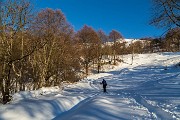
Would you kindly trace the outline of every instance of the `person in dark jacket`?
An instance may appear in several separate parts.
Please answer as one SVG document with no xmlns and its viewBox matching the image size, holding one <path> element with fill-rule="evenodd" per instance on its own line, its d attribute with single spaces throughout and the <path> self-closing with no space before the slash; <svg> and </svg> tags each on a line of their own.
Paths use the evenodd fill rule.
<svg viewBox="0 0 180 120">
<path fill-rule="evenodd" d="M 107 82 L 103 79 L 104 80 L 100 83 L 103 85 L 103 89 L 105 93 L 106 91 Z"/>
</svg>

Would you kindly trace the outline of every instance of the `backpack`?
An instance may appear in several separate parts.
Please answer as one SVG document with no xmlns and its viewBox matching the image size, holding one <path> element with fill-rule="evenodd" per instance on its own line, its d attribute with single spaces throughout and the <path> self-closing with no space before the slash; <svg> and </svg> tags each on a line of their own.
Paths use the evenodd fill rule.
<svg viewBox="0 0 180 120">
<path fill-rule="evenodd" d="M 105 80 L 103 81 L 103 85 L 107 86 L 107 84 Z"/>
</svg>

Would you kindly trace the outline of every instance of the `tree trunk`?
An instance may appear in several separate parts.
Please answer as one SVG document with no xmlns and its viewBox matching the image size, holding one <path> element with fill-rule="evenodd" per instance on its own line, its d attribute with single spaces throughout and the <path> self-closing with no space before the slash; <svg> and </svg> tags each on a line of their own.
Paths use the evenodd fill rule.
<svg viewBox="0 0 180 120">
<path fill-rule="evenodd" d="M 10 97 L 10 77 L 12 65 L 10 62 L 8 66 L 8 72 L 7 70 L 8 73 L 6 78 L 5 81 L 4 87 L 2 87 L 3 91 L 2 89 L 3 100 L 3 104 L 5 104 L 11 100 Z"/>
<path fill-rule="evenodd" d="M 113 54 L 114 65 L 116 65 L 116 58 L 115 51 L 114 49 Z"/>
<path fill-rule="evenodd" d="M 89 71 L 88 70 L 88 64 L 86 62 L 85 66 L 86 72 L 86 76 L 87 76 Z"/>
</svg>

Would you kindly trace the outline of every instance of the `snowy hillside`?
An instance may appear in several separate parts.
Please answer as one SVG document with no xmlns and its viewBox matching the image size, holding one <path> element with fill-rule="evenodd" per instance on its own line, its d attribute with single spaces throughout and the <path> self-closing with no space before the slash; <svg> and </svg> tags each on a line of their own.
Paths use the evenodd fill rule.
<svg viewBox="0 0 180 120">
<path fill-rule="evenodd" d="M 126 39 L 118 39 L 115 41 L 121 43 L 126 42 L 127 47 L 128 46 L 133 43 L 139 41 L 143 42 L 148 40 L 135 39 L 130 39 L 124 38 Z M 109 45 L 111 46 L 115 43 L 113 42 L 106 42 L 106 45 Z"/>
<path fill-rule="evenodd" d="M 0 120 L 51 120 L 49 119 L 58 120 L 121 120 L 125 119 L 132 120 L 147 120 L 151 119 L 156 120 L 179 120 L 180 118 L 180 67 L 179 65 L 180 61 L 180 53 L 155 53 L 153 54 L 143 54 L 135 55 L 133 65 L 131 65 L 131 55 L 122 56 L 125 62 L 126 63 L 122 63 L 112 69 L 104 71 L 103 73 L 92 75 L 81 81 L 74 84 L 67 84 L 62 88 L 55 87 L 53 88 L 43 88 L 39 90 L 35 91 L 24 92 L 18 93 L 13 96 L 13 101 L 6 105 L 0 105 Z M 102 80 L 102 78 L 106 80 L 108 84 L 107 89 L 108 93 L 103 93 L 101 84 L 99 84 Z"/>
</svg>

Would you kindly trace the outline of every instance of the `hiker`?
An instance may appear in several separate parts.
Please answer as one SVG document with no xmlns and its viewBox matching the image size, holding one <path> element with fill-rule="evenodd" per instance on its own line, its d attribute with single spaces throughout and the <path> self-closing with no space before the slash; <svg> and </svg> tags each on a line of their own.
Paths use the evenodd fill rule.
<svg viewBox="0 0 180 120">
<path fill-rule="evenodd" d="M 106 92 L 106 88 L 107 84 L 105 80 L 103 79 L 104 80 L 100 83 L 104 85 L 103 86 L 104 92 Z"/>
</svg>

